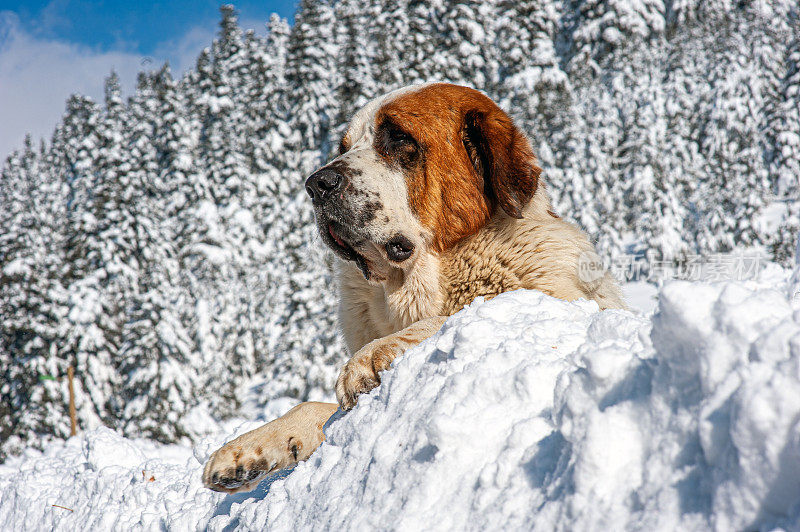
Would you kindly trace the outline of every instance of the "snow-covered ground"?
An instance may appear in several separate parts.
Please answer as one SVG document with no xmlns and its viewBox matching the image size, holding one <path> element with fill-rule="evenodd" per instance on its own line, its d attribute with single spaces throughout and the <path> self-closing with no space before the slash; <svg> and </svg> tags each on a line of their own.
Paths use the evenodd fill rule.
<svg viewBox="0 0 800 532">
<path fill-rule="evenodd" d="M 0 466 L 0 530 L 234 529 L 271 530 L 353 529 L 444 530 L 462 529 L 673 530 L 800 528 L 800 304 L 791 297 L 798 291 L 788 272 L 772 268 L 760 282 L 720 283 L 669 282 L 659 293 L 656 312 L 599 311 L 593 302 L 566 303 L 532 291 L 510 292 L 487 302 L 478 301 L 450 319 L 438 334 L 401 357 L 372 394 L 362 397 L 357 408 L 327 426 L 328 442 L 290 473 L 265 481 L 251 494 L 223 495 L 203 489 L 200 480 L 201 463 L 228 434 L 212 438 L 192 449 L 126 439 L 107 429 L 88 432 L 40 453 L 31 451 Z M 652 305 L 654 292 L 650 287 L 628 286 L 626 294 L 641 309 Z"/>
</svg>

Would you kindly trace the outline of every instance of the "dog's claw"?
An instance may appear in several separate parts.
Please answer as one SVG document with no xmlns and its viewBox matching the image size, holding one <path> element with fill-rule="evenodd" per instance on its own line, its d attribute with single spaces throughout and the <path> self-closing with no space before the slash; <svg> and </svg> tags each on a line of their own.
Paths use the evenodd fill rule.
<svg viewBox="0 0 800 532">
<path fill-rule="evenodd" d="M 215 491 L 230 492 L 241 491 L 255 487 L 256 482 L 271 472 L 276 464 L 275 460 L 271 464 L 267 464 L 262 460 L 250 460 L 246 464 L 239 464 L 234 467 L 224 465 L 239 460 L 237 453 L 224 453 L 227 449 L 223 448 L 214 453 L 206 465 L 204 475 L 204 484 L 209 488 Z M 210 472 L 215 468 L 221 468 L 221 470 Z"/>
<path fill-rule="evenodd" d="M 213 453 L 205 465 L 202 477 L 204 485 L 212 490 L 229 493 L 252 490 L 262 478 L 278 470 L 290 467 L 300 461 L 307 459 L 324 439 L 323 425 L 336 410 L 338 405 L 311 402 L 298 405 L 283 416 L 261 427 L 236 438 Z"/>
<path fill-rule="evenodd" d="M 336 389 L 338 402 L 343 410 L 351 410 L 357 403 L 358 396 L 369 392 L 381 384 L 380 372 L 388 369 L 393 358 L 386 355 L 386 350 L 378 344 L 368 344 L 345 364 L 337 380 Z"/>
</svg>

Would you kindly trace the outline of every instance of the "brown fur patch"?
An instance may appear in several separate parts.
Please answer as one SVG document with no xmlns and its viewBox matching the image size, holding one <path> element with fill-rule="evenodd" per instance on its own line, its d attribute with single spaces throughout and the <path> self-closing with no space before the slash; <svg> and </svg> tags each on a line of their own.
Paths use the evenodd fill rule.
<svg viewBox="0 0 800 532">
<path fill-rule="evenodd" d="M 261 459 L 252 461 L 249 466 L 249 470 L 268 471 L 271 469 L 271 462 L 267 459 Z"/>
<path fill-rule="evenodd" d="M 464 238 L 473 235 L 486 224 L 498 206 L 513 216 L 519 217 L 522 209 L 535 191 L 540 170 L 535 163 L 535 158 L 526 138 L 513 124 L 510 118 L 488 98 L 476 90 L 448 84 L 434 84 L 396 98 L 382 107 L 376 118 L 376 125 L 388 119 L 414 137 L 421 149 L 424 162 L 407 171 L 407 183 L 410 205 L 424 226 L 434 234 L 434 250 L 442 252 Z"/>
</svg>

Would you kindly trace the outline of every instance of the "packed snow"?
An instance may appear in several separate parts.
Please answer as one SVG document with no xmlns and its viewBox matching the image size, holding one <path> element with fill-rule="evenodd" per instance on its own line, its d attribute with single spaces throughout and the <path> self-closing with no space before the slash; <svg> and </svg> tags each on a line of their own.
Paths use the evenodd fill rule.
<svg viewBox="0 0 800 532">
<path fill-rule="evenodd" d="M 191 448 L 127 439 L 108 429 L 90 431 L 40 452 L 31 450 L 0 465 L 0 529 L 121 529 L 300 530 L 323 529 L 561 529 L 734 530 L 800 527 L 800 304 L 793 299 L 796 281 L 774 271 L 768 282 L 725 283 L 673 282 L 662 287 L 655 313 L 599 309 L 593 301 L 564 302 L 535 291 L 518 291 L 475 302 L 448 320 L 440 332 L 398 359 L 378 387 L 346 415 L 338 414 L 326 427 L 327 440 L 309 461 L 263 482 L 253 493 L 225 495 L 201 487 L 201 465 L 218 444 L 258 425 L 252 421 Z"/>
</svg>

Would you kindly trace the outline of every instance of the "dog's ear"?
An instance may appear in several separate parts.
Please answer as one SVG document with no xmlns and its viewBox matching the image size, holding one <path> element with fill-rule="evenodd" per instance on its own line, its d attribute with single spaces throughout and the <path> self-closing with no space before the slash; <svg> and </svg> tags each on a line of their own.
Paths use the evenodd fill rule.
<svg viewBox="0 0 800 532">
<path fill-rule="evenodd" d="M 462 140 L 479 177 L 483 179 L 483 190 L 485 195 L 509 215 L 516 218 L 521 218 L 523 209 L 536 191 L 541 170 L 536 164 L 536 159 L 525 135 L 516 127 L 508 116 L 498 109 L 489 111 L 474 109 L 465 113 Z"/>
</svg>

